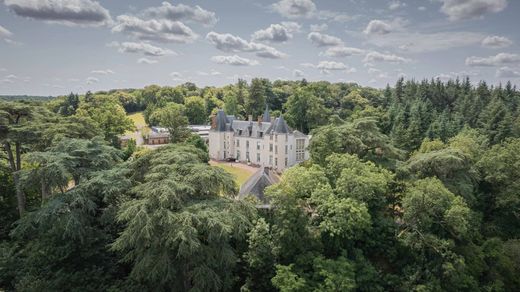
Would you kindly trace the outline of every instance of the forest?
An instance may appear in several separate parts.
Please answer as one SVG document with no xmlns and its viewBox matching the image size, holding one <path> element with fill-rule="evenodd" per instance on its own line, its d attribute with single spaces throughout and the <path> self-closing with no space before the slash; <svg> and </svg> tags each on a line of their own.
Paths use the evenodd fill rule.
<svg viewBox="0 0 520 292">
<path fill-rule="evenodd" d="M 466 79 L 399 80 L 382 90 L 351 83 L 271 80 L 256 78 L 220 87 L 200 87 L 188 82 L 174 87 L 151 85 L 141 89 L 124 89 L 76 94 L 41 100 L 0 100 L 0 285 L 2 291 L 484 291 L 519 291 L 520 283 L 520 91 L 510 83 L 495 86 Z M 280 182 L 266 189 L 271 208 L 256 208 L 255 199 L 236 200 L 238 187 L 229 173 L 210 164 L 205 142 L 185 129 L 188 124 L 207 124 L 218 108 L 238 117 L 259 116 L 268 103 L 272 116 L 282 115 L 291 127 L 312 135 L 309 148 L 311 159 L 283 172 Z M 143 111 L 147 124 L 167 127 L 171 134 L 171 143 L 152 151 L 131 143 L 122 148 L 118 137 L 135 127 L 126 114 Z"/>
</svg>

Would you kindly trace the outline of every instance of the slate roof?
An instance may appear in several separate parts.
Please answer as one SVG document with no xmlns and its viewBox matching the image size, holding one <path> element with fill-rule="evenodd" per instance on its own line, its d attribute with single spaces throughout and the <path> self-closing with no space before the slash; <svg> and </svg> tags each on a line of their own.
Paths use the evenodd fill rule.
<svg viewBox="0 0 520 292">
<path fill-rule="evenodd" d="M 242 199 L 249 195 L 252 195 L 259 199 L 262 202 L 268 202 L 264 195 L 265 188 L 271 185 L 279 182 L 279 177 L 273 170 L 268 167 L 262 167 L 245 182 L 240 188 L 239 194 L 239 198 Z"/>
<path fill-rule="evenodd" d="M 277 133 L 284 134 L 296 133 L 287 124 L 282 116 L 278 117 L 272 122 L 267 122 L 264 120 L 270 120 L 268 108 L 266 106 L 266 111 L 263 116 L 262 121 L 245 121 L 236 119 L 236 117 L 231 115 L 226 115 L 223 110 L 218 110 L 216 118 L 216 123 L 214 131 L 222 132 L 225 131 L 235 131 L 235 136 L 261 138 L 260 133 L 265 134 Z"/>
</svg>

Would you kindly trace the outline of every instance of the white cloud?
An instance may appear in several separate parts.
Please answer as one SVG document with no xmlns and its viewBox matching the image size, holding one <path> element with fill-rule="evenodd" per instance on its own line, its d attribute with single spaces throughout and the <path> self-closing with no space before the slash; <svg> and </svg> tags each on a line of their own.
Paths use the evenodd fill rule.
<svg viewBox="0 0 520 292">
<path fill-rule="evenodd" d="M 503 65 L 514 64 L 520 63 L 520 55 L 507 53 L 500 53 L 496 55 L 488 57 L 480 57 L 472 56 L 465 59 L 465 64 L 469 66 L 474 66 L 487 67 Z"/>
<path fill-rule="evenodd" d="M 144 10 L 144 14 L 152 18 L 161 18 L 168 19 L 174 21 L 178 21 L 183 20 L 196 22 L 201 23 L 207 26 L 211 26 L 215 24 L 218 20 L 214 12 L 209 11 L 204 9 L 197 5 L 193 7 L 183 4 L 173 5 L 167 2 L 163 2 L 161 7 L 152 7 Z"/>
<path fill-rule="evenodd" d="M 355 68 L 349 68 L 348 66 L 341 62 L 329 61 L 321 61 L 314 67 L 318 69 L 319 69 L 321 73 L 325 74 L 329 74 L 331 70 L 332 71 L 344 71 L 347 73 L 357 72 Z"/>
<path fill-rule="evenodd" d="M 164 42 L 185 43 L 189 43 L 198 38 L 198 35 L 191 30 L 188 26 L 179 21 L 173 21 L 165 19 L 156 19 L 144 20 L 135 16 L 125 15 L 121 15 L 117 17 L 116 25 L 112 28 L 112 32 L 119 32 L 126 33 L 140 40 L 148 40 Z"/>
<path fill-rule="evenodd" d="M 14 75 L 15 74 L 12 74 L 5 76 L 5 79 L 9 79 L 13 80 L 14 79 L 18 79 L 18 76 Z"/>
<path fill-rule="evenodd" d="M 252 34 L 252 40 L 257 41 L 262 41 L 276 43 L 282 43 L 292 39 L 294 31 L 298 31 L 301 27 L 300 25 L 295 22 L 287 22 L 280 24 L 272 24 L 266 29 L 259 30 Z"/>
<path fill-rule="evenodd" d="M 12 33 L 8 30 L 0 25 L 0 38 L 6 38 L 12 36 Z"/>
<path fill-rule="evenodd" d="M 178 78 L 182 77 L 182 74 L 178 72 L 172 72 L 169 74 L 171 77 Z"/>
<path fill-rule="evenodd" d="M 288 18 L 293 18 L 310 17 L 316 10 L 316 5 L 310 0 L 282 0 L 273 4 L 272 8 L 281 15 Z"/>
<path fill-rule="evenodd" d="M 388 8 L 391 10 L 395 10 L 406 6 L 406 3 L 401 2 L 397 0 L 395 0 L 390 2 L 389 3 Z"/>
<path fill-rule="evenodd" d="M 496 72 L 496 77 L 501 78 L 520 78 L 520 71 L 505 66 L 505 67 L 498 68 Z"/>
<path fill-rule="evenodd" d="M 168 55 L 177 55 L 177 53 L 171 50 L 158 47 L 145 42 L 125 42 L 121 43 L 113 42 L 106 45 L 108 46 L 118 48 L 119 53 L 140 53 L 147 56 L 154 56 L 156 57 Z"/>
<path fill-rule="evenodd" d="M 108 10 L 101 6 L 99 2 L 87 0 L 47 0 L 43 1 L 37 0 L 5 0 L 5 5 L 16 14 L 23 17 L 54 23 L 69 25 L 94 26 L 98 26 L 110 24 L 112 20 Z"/>
<path fill-rule="evenodd" d="M 497 13 L 501 11 L 506 8 L 507 4 L 507 0 L 440 0 L 443 4 L 440 10 L 449 17 L 449 19 L 453 21 L 469 19 L 482 18 L 485 14 L 492 13 Z"/>
<path fill-rule="evenodd" d="M 417 53 L 443 50 L 451 48 L 468 46 L 472 45 L 479 44 L 485 36 L 481 33 L 467 32 L 460 32 L 455 31 L 451 32 L 430 33 L 408 32 L 396 32 L 386 35 L 380 35 L 374 38 L 368 38 L 367 41 L 381 47 L 390 47 L 408 52 Z"/>
<path fill-rule="evenodd" d="M 381 35 L 390 33 L 392 29 L 390 25 L 387 23 L 383 21 L 379 20 L 375 19 L 377 20 L 371 20 L 367 26 L 364 31 L 365 34 L 376 34 Z"/>
<path fill-rule="evenodd" d="M 351 47 L 337 46 L 339 47 L 333 47 L 329 48 L 324 52 L 320 53 L 320 55 L 331 57 L 346 57 L 354 55 L 361 55 L 365 53 L 365 50 L 357 48 Z"/>
<path fill-rule="evenodd" d="M 321 24 L 311 24 L 309 28 L 311 32 L 322 32 L 328 29 L 328 25 L 325 23 Z"/>
<path fill-rule="evenodd" d="M 482 40 L 482 46 L 490 48 L 502 48 L 510 46 L 513 42 L 509 39 L 505 37 L 501 36 L 488 36 Z"/>
<path fill-rule="evenodd" d="M 224 34 L 220 34 L 213 31 L 207 34 L 206 39 L 218 49 L 225 52 L 254 52 L 258 57 L 276 59 L 285 57 L 287 55 L 272 47 L 262 44 L 253 42 L 249 42 L 241 38 L 228 33 Z"/>
<path fill-rule="evenodd" d="M 137 61 L 137 63 L 142 64 L 154 64 L 159 62 L 156 60 L 151 59 L 147 58 L 139 58 Z"/>
<path fill-rule="evenodd" d="M 337 37 L 325 34 L 323 34 L 319 32 L 312 32 L 308 34 L 308 38 L 311 42 L 319 47 L 330 46 L 338 46 L 343 44 L 343 41 Z"/>
<path fill-rule="evenodd" d="M 403 19 L 398 17 L 390 21 L 384 21 L 377 19 L 371 20 L 363 32 L 368 35 L 385 35 L 395 31 L 401 30 L 407 23 L 407 21 Z"/>
<path fill-rule="evenodd" d="M 86 80 L 86 84 L 91 84 L 98 83 L 99 81 L 99 79 L 94 77 L 87 77 Z"/>
<path fill-rule="evenodd" d="M 90 72 L 93 74 L 106 75 L 110 74 L 114 74 L 115 72 L 109 69 L 105 69 L 107 70 L 94 70 Z"/>
<path fill-rule="evenodd" d="M 300 78 L 304 76 L 304 72 L 300 70 L 296 69 L 294 70 L 293 71 L 293 76 L 297 78 Z"/>
<path fill-rule="evenodd" d="M 258 65 L 259 63 L 258 61 L 240 57 L 236 55 L 233 55 L 229 56 L 215 56 L 211 57 L 211 60 L 216 63 L 220 64 L 224 64 L 236 66 L 249 66 Z"/>
<path fill-rule="evenodd" d="M 406 63 L 411 62 L 411 59 L 406 58 L 398 56 L 394 54 L 386 54 L 378 52 L 373 51 L 368 53 L 367 53 L 363 61 L 363 62 L 368 63 L 378 62 L 399 63 Z"/>
<path fill-rule="evenodd" d="M 425 11 L 428 9 L 424 6 L 419 6 L 417 9 L 420 11 Z"/>
</svg>

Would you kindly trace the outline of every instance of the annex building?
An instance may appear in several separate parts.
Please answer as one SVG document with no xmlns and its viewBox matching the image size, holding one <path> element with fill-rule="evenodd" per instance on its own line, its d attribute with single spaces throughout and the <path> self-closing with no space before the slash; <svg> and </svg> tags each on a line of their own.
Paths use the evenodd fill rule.
<svg viewBox="0 0 520 292">
<path fill-rule="evenodd" d="M 209 133 L 209 154 L 211 159 L 218 160 L 234 159 L 240 162 L 247 163 L 264 167 L 269 167 L 277 171 L 282 171 L 286 168 L 308 159 L 309 155 L 307 148 L 309 144 L 309 136 L 302 133 L 289 127 L 282 116 L 275 118 L 271 118 L 267 106 L 264 114 L 254 122 L 251 115 L 247 121 L 237 119 L 231 115 L 226 115 L 223 110 L 219 110 L 213 119 Z"/>
</svg>

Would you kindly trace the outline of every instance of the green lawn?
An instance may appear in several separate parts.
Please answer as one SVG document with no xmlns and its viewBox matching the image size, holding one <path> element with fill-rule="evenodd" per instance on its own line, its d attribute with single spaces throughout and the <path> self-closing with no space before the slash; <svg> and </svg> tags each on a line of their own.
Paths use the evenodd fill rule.
<svg viewBox="0 0 520 292">
<path fill-rule="evenodd" d="M 145 132 L 149 130 L 149 127 L 147 126 L 142 112 L 137 112 L 128 115 L 128 119 L 129 117 L 133 122 L 135 126 L 138 131 Z M 141 134 L 131 131 L 126 131 L 125 134 L 133 138 L 133 139 L 137 139 L 137 136 Z"/>
<path fill-rule="evenodd" d="M 235 180 L 239 187 L 253 174 L 243 169 L 225 164 L 220 164 L 216 163 L 212 165 L 222 168 L 234 176 Z"/>
</svg>

